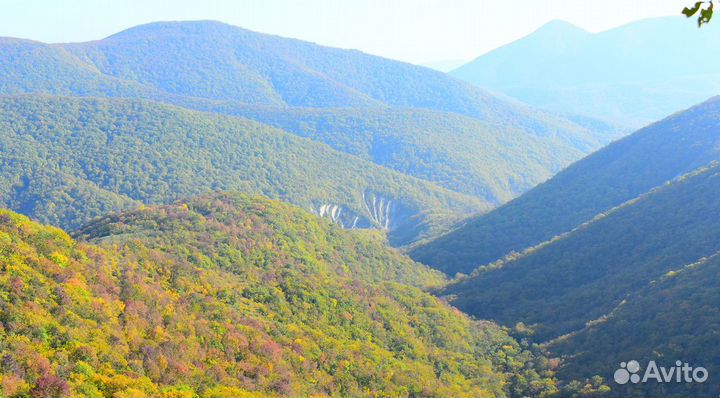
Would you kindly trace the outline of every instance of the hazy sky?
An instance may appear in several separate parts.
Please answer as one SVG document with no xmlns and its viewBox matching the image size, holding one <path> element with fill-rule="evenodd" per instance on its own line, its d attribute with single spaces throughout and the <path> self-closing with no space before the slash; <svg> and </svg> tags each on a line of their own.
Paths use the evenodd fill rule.
<svg viewBox="0 0 720 398">
<path fill-rule="evenodd" d="M 691 1 L 679 0 L 348 0 L 45 0 L 0 0 L 0 36 L 13 36 L 49 42 L 85 41 L 102 38 L 135 25 L 160 20 L 186 20 L 213 19 L 261 32 L 297 38 L 335 47 L 358 49 L 373 54 L 415 63 L 425 63 L 449 60 L 468 60 L 529 33 L 552 19 L 564 19 L 591 31 L 600 31 L 638 19 L 676 14 Z"/>
</svg>

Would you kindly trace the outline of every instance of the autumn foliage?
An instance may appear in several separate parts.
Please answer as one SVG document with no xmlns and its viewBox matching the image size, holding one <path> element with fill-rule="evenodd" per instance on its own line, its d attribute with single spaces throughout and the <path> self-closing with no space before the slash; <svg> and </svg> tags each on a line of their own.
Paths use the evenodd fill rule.
<svg viewBox="0 0 720 398">
<path fill-rule="evenodd" d="M 528 391 L 549 392 L 555 388 L 551 373 L 537 364 L 543 363 L 494 324 L 474 322 L 420 289 L 444 283 L 441 275 L 387 247 L 379 232 L 342 230 L 295 207 L 268 200 L 238 195 L 214 195 L 170 206 L 143 209 L 96 220 L 78 233 L 81 244 L 59 229 L 40 225 L 9 211 L 0 211 L 0 381 L 4 397 L 82 396 L 123 397 L 151 396 L 174 397 L 318 396 L 500 396 Z"/>
</svg>

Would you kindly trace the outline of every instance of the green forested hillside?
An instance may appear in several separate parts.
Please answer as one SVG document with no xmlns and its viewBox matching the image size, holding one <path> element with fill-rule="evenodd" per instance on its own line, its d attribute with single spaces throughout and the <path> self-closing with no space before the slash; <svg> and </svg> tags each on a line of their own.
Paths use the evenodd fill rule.
<svg viewBox="0 0 720 398">
<path fill-rule="evenodd" d="M 258 193 L 289 201 L 333 219 L 347 227 L 378 227 L 393 231 L 402 226 L 404 245 L 436 227 L 441 220 L 453 220 L 460 214 L 483 210 L 488 206 L 479 200 L 443 189 L 424 181 L 391 171 L 356 157 L 335 151 L 326 146 L 249 120 L 184 110 L 180 108 L 136 100 L 70 98 L 66 97 L 1 97 L 0 105 L 0 199 L 5 206 L 52 224 L 72 227 L 100 214 L 140 203 L 163 203 L 187 196 L 228 189 Z"/>
<path fill-rule="evenodd" d="M 448 189 L 475 196 L 494 204 L 504 203 L 550 177 L 563 166 L 606 143 L 616 134 L 617 130 L 609 129 L 603 136 L 578 127 L 559 129 L 554 133 L 544 133 L 540 131 L 528 131 L 511 124 L 498 125 L 451 113 L 407 108 L 367 109 L 338 109 L 274 108 L 226 104 L 210 108 L 214 111 L 246 117 L 327 144 L 340 151 L 352 154 L 406 174 L 434 182 Z"/>
<path fill-rule="evenodd" d="M 163 96 L 169 102 L 196 99 L 228 101 L 258 105 L 327 108 L 349 107 L 356 108 L 411 107 L 451 112 L 493 122 L 500 121 L 536 131 L 551 132 L 572 124 L 565 119 L 497 98 L 478 88 L 433 70 L 356 51 L 331 48 L 297 40 L 262 34 L 214 21 L 192 21 L 188 22 L 159 22 L 138 26 L 97 41 L 59 45 L 48 45 L 37 42 L 8 38 L 0 43 L 14 61 L 1 64 L 0 87 L 3 94 L 44 93 L 84 95 L 101 91 L 93 81 L 111 81 L 118 84 L 104 94 L 110 96 L 148 96 L 154 100 Z M 82 73 L 54 73 L 58 70 L 70 72 L 73 67 Z M 136 92 L 120 87 L 131 84 Z M 38 63 L 44 68 L 31 68 Z"/>
<path fill-rule="evenodd" d="M 65 45 L 67 51 L 104 74 L 158 89 L 172 95 L 219 100 L 229 100 L 252 104 L 301 106 L 306 107 L 377 107 L 392 106 L 434 109 L 462 114 L 482 119 L 486 117 L 510 119 L 521 110 L 471 85 L 430 69 L 366 54 L 359 51 L 337 49 L 297 40 L 262 34 L 214 21 L 195 21 L 191 22 L 160 22 L 137 26 L 98 41 Z M 515 123 L 539 123 L 537 119 L 516 117 Z"/>
<path fill-rule="evenodd" d="M 194 109 L 251 118 L 327 144 L 337 149 L 459 192 L 474 195 L 490 203 L 503 203 L 546 179 L 571 162 L 624 134 L 623 129 L 597 120 L 548 114 L 517 103 L 501 100 L 473 86 L 433 70 L 352 51 L 324 47 L 310 43 L 257 33 L 213 21 L 154 23 L 135 27 L 101 40 L 84 43 L 53 45 L 17 39 L 0 39 L 0 71 L 0 94 L 45 94 L 149 99 Z"/>
<path fill-rule="evenodd" d="M 720 226 L 717 221 L 720 216 L 720 163 L 716 161 L 708 165 L 603 213 L 568 233 L 478 270 L 470 277 L 450 285 L 438 292 L 449 297 L 453 305 L 479 318 L 495 320 L 509 326 L 515 325 L 515 331 L 536 342 L 544 342 L 550 356 L 560 356 L 562 360 L 558 375 L 563 381 L 598 375 L 610 378 L 621 362 L 632 360 L 654 360 L 672 367 L 677 359 L 717 371 L 718 352 L 714 348 L 718 322 L 716 289 Z M 612 385 L 614 396 L 643 395 L 711 396 L 719 384 L 715 376 L 706 384 L 642 385 L 634 388 Z"/>
<path fill-rule="evenodd" d="M 0 94 L 9 95 L 28 93 L 38 93 L 62 95 L 97 96 L 140 97 L 150 98 L 161 95 L 159 91 L 136 82 L 120 79 L 103 74 L 95 68 L 80 60 L 60 46 L 47 44 L 29 40 L 0 37 L 0 84 Z"/>
<path fill-rule="evenodd" d="M 601 132 L 590 131 L 567 119 L 531 108 L 519 103 L 505 101 L 481 89 L 430 69 L 363 53 L 321 46 L 311 43 L 258 33 L 212 21 L 160 22 L 134 27 L 99 41 L 66 45 L 67 50 L 107 75 L 139 82 L 175 95 L 257 105 L 311 108 L 334 108 L 385 109 L 389 107 L 427 109 L 458 114 L 484 121 L 496 128 L 511 128 L 541 136 L 564 135 L 577 141 L 575 149 L 588 150 L 583 145 L 598 148 L 597 140 L 606 139 Z M 246 96 L 252 81 L 263 86 L 256 95 Z M 183 65 L 177 65 L 178 58 L 184 60 Z"/>
<path fill-rule="evenodd" d="M 483 319 L 496 319 L 507 325 L 515 325 L 518 321 L 532 326 L 535 340 L 545 341 L 582 328 L 588 322 L 609 313 L 635 289 L 683 264 L 689 264 L 704 256 L 709 256 L 720 250 L 720 242 L 715 238 L 720 231 L 717 217 L 720 213 L 720 201 L 716 200 L 720 187 L 720 163 L 715 162 L 710 166 L 698 170 L 600 215 L 569 233 L 476 271 L 473 276 L 445 289 L 442 294 L 457 296 L 452 303 L 460 308 Z"/>
<path fill-rule="evenodd" d="M 493 323 L 472 321 L 414 286 L 432 286 L 442 282 L 442 276 L 388 248 L 376 231 L 344 231 L 295 207 L 260 198 L 222 194 L 100 218 L 82 229 L 78 236 L 93 243 L 78 243 L 57 228 L 42 226 L 9 211 L 0 211 L 0 358 L 0 376 L 3 396 L 95 396 L 236 397 L 266 395 L 303 396 L 511 396 L 535 395 L 556 390 L 542 360 L 520 346 Z"/>
<path fill-rule="evenodd" d="M 703 385 L 674 384 L 637 387 L 630 385 L 614 387 L 614 396 L 655 396 L 666 395 L 689 396 L 714 396 L 720 387 L 717 375 L 720 370 L 720 351 L 715 343 L 720 325 L 717 309 L 720 305 L 720 292 L 716 282 L 720 276 L 720 262 L 716 253 L 699 259 L 691 264 L 680 264 L 673 270 L 630 293 L 622 305 L 603 321 L 594 323 L 577 333 L 553 342 L 548 348 L 561 355 L 574 355 L 573 361 L 560 368 L 559 373 L 563 378 L 572 378 L 580 375 L 599 371 L 604 374 L 612 374 L 620 361 L 637 360 L 643 364 L 650 360 L 659 360 L 661 365 L 672 366 L 677 359 L 688 363 L 693 367 L 702 366 L 708 370 L 710 377 Z"/>
<path fill-rule="evenodd" d="M 548 181 L 515 200 L 491 212 L 469 220 L 461 227 L 436 240 L 414 250 L 411 254 L 413 258 L 453 275 L 457 272 L 468 273 L 477 267 L 490 263 L 514 251 L 518 252 L 566 232 L 591 219 L 596 215 L 635 197 L 665 182 L 720 158 L 720 100 L 716 98 L 649 126 L 594 153 L 564 170 Z"/>
</svg>

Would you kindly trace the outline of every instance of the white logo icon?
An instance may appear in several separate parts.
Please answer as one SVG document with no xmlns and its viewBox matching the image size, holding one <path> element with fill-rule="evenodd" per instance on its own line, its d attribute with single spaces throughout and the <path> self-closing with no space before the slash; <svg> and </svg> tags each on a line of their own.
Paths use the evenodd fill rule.
<svg viewBox="0 0 720 398">
<path fill-rule="evenodd" d="M 636 383 L 640 382 L 641 378 L 637 373 L 639 372 L 640 368 L 640 363 L 634 360 L 627 362 L 620 362 L 620 369 L 616 370 L 614 374 L 614 379 L 616 383 L 621 384 L 625 384 L 629 382 Z"/>
<path fill-rule="evenodd" d="M 639 373 L 641 369 L 639 362 L 635 360 L 630 361 L 620 363 L 620 368 L 615 371 L 614 376 L 614 381 L 618 384 L 623 385 L 629 382 L 636 384 L 641 382 L 644 383 L 650 380 L 653 380 L 659 383 L 667 383 L 671 382 L 682 383 L 703 383 L 708 379 L 709 375 L 708 370 L 703 367 L 691 367 L 688 363 L 684 363 L 679 360 L 675 362 L 675 366 L 667 368 L 658 366 L 655 361 L 649 361 L 641 378 Z"/>
</svg>

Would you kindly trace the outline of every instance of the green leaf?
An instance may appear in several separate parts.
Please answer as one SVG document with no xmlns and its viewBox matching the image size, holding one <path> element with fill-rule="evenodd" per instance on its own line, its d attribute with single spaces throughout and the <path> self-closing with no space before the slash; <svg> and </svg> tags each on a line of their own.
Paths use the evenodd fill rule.
<svg viewBox="0 0 720 398">
<path fill-rule="evenodd" d="M 705 24 L 709 23 L 713 15 L 713 9 L 714 3 L 712 2 L 711 1 L 707 9 L 704 9 L 700 11 L 701 15 L 698 19 L 698 24 L 700 27 L 704 24 Z"/>
<path fill-rule="evenodd" d="M 687 18 L 691 17 L 697 13 L 704 2 L 700 1 L 695 3 L 695 5 L 691 8 L 685 7 L 682 11 L 682 12 Z"/>
</svg>

